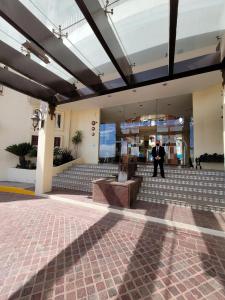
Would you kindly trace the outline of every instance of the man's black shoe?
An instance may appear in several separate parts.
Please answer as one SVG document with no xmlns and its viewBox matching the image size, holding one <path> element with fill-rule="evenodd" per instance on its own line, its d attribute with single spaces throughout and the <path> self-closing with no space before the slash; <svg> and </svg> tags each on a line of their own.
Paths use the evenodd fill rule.
<svg viewBox="0 0 225 300">
<path fill-rule="evenodd" d="M 165 176 L 162 176 L 162 178 L 165 178 Z"/>
<path fill-rule="evenodd" d="M 158 177 L 155 175 L 151 176 L 154 177 Z"/>
</svg>

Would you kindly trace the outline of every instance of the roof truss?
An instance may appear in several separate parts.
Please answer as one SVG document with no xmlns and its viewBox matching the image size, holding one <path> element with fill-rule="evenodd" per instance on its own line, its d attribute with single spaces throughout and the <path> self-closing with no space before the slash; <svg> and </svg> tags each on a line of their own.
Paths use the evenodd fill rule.
<svg viewBox="0 0 225 300">
<path fill-rule="evenodd" d="M 17 0 L 12 1 L 4 0 L 0 0 L 0 15 L 14 27 L 29 40 L 35 43 L 63 68 L 73 76 L 85 85 L 90 88 L 97 92 L 100 90 L 105 89 L 101 81 L 99 76 L 97 75 L 91 70 L 68 48 L 63 44 L 62 40 L 59 39 L 28 10 L 21 2 Z"/>
<path fill-rule="evenodd" d="M 49 102 L 54 97 L 55 93 L 53 90 L 44 87 L 22 76 L 21 76 L 14 72 L 10 71 L 6 68 L 1 68 L 0 66 L 0 83 L 19 92 L 30 96 L 34 98 Z"/>
<path fill-rule="evenodd" d="M 68 97 L 79 97 L 79 95 L 75 88 L 75 86 L 66 81 L 61 78 L 40 65 L 28 57 L 27 57 L 18 51 L 4 43 L 5 42 L 0 41 L 0 61 L 5 65 L 15 70 L 21 74 L 41 84 L 50 88 L 59 93 Z"/>
</svg>

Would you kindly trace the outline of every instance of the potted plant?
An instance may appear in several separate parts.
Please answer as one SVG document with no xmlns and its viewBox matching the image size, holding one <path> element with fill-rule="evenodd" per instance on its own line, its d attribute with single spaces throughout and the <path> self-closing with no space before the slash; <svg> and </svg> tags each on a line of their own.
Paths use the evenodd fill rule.
<svg viewBox="0 0 225 300">
<path fill-rule="evenodd" d="M 79 130 L 77 130 L 72 138 L 72 143 L 74 144 L 75 148 L 75 155 L 77 159 L 78 156 L 78 149 L 79 145 L 82 141 L 83 135 L 81 131 Z"/>
</svg>

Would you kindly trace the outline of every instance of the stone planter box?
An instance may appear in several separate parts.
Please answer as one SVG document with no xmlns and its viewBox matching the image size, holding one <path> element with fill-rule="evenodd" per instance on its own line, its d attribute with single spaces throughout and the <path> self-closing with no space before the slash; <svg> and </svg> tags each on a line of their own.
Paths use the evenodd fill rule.
<svg viewBox="0 0 225 300">
<path fill-rule="evenodd" d="M 96 180 L 92 182 L 93 194 L 93 201 L 95 202 L 126 208 L 130 208 L 132 204 L 136 199 L 141 183 L 142 179 L 140 177 L 138 178 L 134 178 L 125 182 L 118 182 L 113 179 L 107 179 L 105 178 Z"/>
<path fill-rule="evenodd" d="M 35 184 L 36 178 L 36 170 L 23 169 L 17 168 L 9 168 L 7 172 L 7 176 L 6 180 L 8 181 L 15 182 L 31 183 Z M 82 163 L 82 159 L 80 158 L 75 160 L 74 160 L 65 164 L 55 167 L 53 167 L 52 176 L 54 176 L 62 172 L 70 167 L 75 164 L 79 164 Z"/>
</svg>

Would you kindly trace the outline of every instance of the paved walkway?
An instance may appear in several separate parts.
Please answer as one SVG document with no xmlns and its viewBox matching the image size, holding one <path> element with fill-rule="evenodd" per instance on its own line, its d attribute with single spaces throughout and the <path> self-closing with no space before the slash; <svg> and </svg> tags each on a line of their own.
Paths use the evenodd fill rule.
<svg viewBox="0 0 225 300">
<path fill-rule="evenodd" d="M 35 197 L 0 193 L 0 200 L 0 299 L 21 299 L 25 300 L 52 299 L 63 300 L 90 299 L 167 299 L 189 300 L 200 299 L 225 299 L 225 239 L 147 222 L 125 217 L 117 214 L 109 213 L 48 199 L 39 199 Z"/>
<path fill-rule="evenodd" d="M 136 201 L 132 206 L 131 212 L 133 212 L 144 215 L 170 221 L 180 222 L 186 224 L 217 230 L 225 232 L 225 213 L 221 213 L 208 211 L 204 211 L 193 209 L 189 207 L 184 207 L 171 204 L 161 204 L 151 203 L 143 201 Z M 94 203 L 91 194 L 71 190 L 59 189 L 55 189 L 50 195 L 67 199 L 71 200 L 80 201 L 87 203 Z"/>
</svg>

